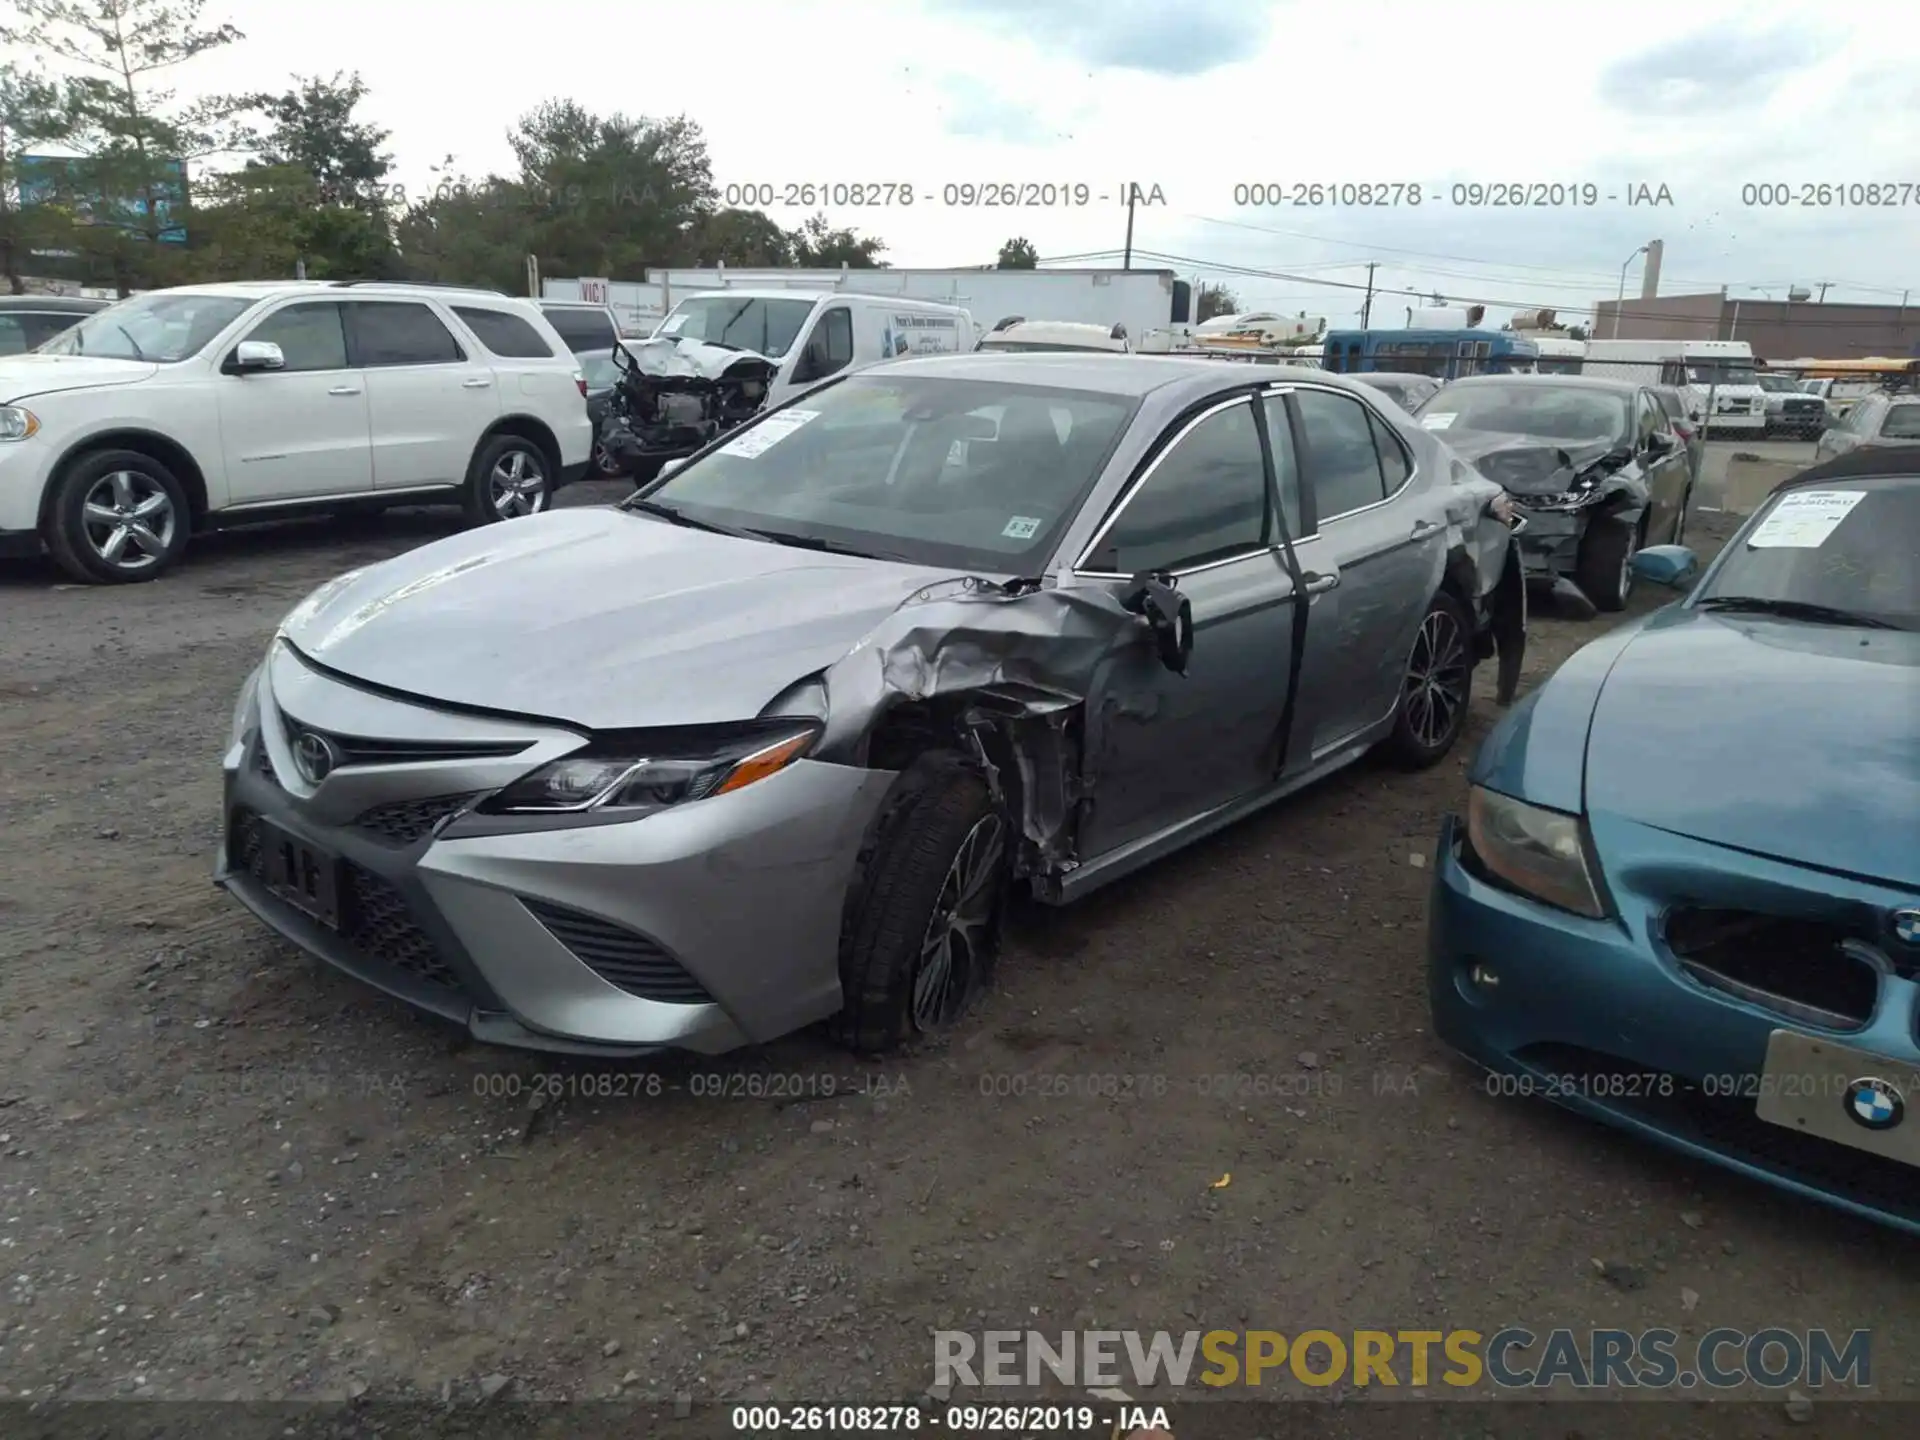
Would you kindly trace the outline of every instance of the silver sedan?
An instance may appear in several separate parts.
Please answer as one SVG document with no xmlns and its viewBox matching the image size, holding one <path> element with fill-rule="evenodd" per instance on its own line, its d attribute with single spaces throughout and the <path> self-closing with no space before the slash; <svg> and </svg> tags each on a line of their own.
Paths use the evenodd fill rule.
<svg viewBox="0 0 1920 1440">
<path fill-rule="evenodd" d="M 1437 763 L 1462 734 L 1474 664 L 1497 653 L 1509 696 L 1524 638 L 1524 593 L 1499 490 L 1368 389 L 1322 372 L 1171 358 L 980 354 L 898 361 L 841 379 L 754 420 L 615 506 L 560 510 L 452 537 L 334 580 L 296 607 L 238 698 L 225 765 L 226 824 L 216 879 L 270 927 L 314 955 L 489 1041 L 580 1053 L 719 1052 L 828 1020 L 854 1048 L 874 1053 L 954 1022 L 991 972 L 1004 899 L 1019 884 L 1049 904 L 1074 900 L 1383 746 L 1405 766 Z"/>
</svg>

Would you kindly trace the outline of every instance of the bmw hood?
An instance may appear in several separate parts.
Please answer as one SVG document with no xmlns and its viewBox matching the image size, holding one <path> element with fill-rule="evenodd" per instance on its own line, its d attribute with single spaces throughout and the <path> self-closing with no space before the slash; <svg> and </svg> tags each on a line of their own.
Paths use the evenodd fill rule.
<svg viewBox="0 0 1920 1440">
<path fill-rule="evenodd" d="M 837 661 L 905 600 L 949 572 L 791 548 L 677 527 L 650 517 L 605 507 L 582 507 L 499 523 L 447 538 L 328 583 L 289 614 L 281 633 L 306 658 L 345 677 L 443 704 L 542 718 L 594 729 L 690 725 L 751 719 L 790 684 Z"/>
<path fill-rule="evenodd" d="M 13 403 L 52 393 L 131 384 L 151 378 L 159 370 L 156 363 L 88 356 L 25 354 L 0 360 L 0 403 Z"/>
<path fill-rule="evenodd" d="M 1515 496 L 1557 496 L 1572 490 L 1608 456 L 1612 447 L 1604 440 L 1577 442 L 1503 433 L 1448 432 L 1437 437 L 1486 476 Z"/>
<path fill-rule="evenodd" d="M 1584 790 L 1588 808 L 1721 845 L 1892 884 L 1920 884 L 1920 634 L 1808 625 L 1752 616 L 1719 615 L 1677 608 L 1653 617 L 1627 645 L 1610 671 L 1591 719 Z"/>
</svg>

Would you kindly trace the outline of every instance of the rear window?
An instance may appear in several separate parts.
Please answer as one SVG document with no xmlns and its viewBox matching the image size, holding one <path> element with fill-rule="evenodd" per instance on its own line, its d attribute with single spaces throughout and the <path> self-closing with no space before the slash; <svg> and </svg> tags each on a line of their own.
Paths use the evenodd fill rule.
<svg viewBox="0 0 1920 1440">
<path fill-rule="evenodd" d="M 454 312 L 471 330 L 489 352 L 502 358 L 552 358 L 552 349 L 533 326 L 520 316 L 503 311 L 474 307 L 454 307 Z"/>
<path fill-rule="evenodd" d="M 611 349 L 617 340 L 616 330 L 611 318 L 605 311 L 589 307 L 542 307 L 546 318 L 574 353 Z"/>
</svg>

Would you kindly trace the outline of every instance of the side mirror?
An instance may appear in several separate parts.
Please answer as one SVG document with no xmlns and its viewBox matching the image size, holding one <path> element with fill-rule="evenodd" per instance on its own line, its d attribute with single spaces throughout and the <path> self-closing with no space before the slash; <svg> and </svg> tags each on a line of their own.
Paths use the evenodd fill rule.
<svg viewBox="0 0 1920 1440">
<path fill-rule="evenodd" d="M 1672 587 L 1678 586 L 1692 577 L 1698 566 L 1698 558 L 1692 549 L 1683 545 L 1660 545 L 1639 550 L 1632 557 L 1631 564 L 1635 575 L 1652 583 Z"/>
<path fill-rule="evenodd" d="M 1193 626 L 1191 601 L 1176 589 L 1171 576 L 1149 573 L 1135 577 L 1121 601 L 1122 607 L 1145 618 L 1152 632 L 1160 662 L 1175 674 L 1186 675 L 1193 646 Z"/>
<path fill-rule="evenodd" d="M 286 366 L 282 348 L 273 342 L 241 341 L 223 368 L 227 373 L 242 374 L 281 370 Z"/>
</svg>

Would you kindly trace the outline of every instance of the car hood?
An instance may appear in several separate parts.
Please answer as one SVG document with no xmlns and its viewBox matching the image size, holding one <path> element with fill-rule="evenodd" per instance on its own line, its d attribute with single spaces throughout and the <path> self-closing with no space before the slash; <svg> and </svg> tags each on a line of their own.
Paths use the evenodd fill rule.
<svg viewBox="0 0 1920 1440">
<path fill-rule="evenodd" d="M 1484 475 L 1516 496 L 1558 495 L 1573 490 L 1582 472 L 1594 467 L 1608 455 L 1611 448 L 1606 441 L 1579 442 L 1494 432 L 1440 432 L 1439 439 L 1470 462 Z"/>
<path fill-rule="evenodd" d="M 156 363 L 85 356 L 27 354 L 0 359 L 0 403 L 9 403 L 48 393 L 136 383 L 150 378 L 159 370 Z"/>
<path fill-rule="evenodd" d="M 1891 883 L 1920 882 L 1914 838 L 1920 807 L 1920 634 L 1811 625 L 1761 617 L 1720 615 L 1676 607 L 1655 616 L 1627 642 L 1608 674 L 1593 714 L 1585 762 L 1587 806 L 1658 828 L 1746 851 Z"/>
<path fill-rule="evenodd" d="M 750 719 L 790 684 L 837 661 L 910 596 L 950 573 L 911 565 L 831 555 L 687 529 L 609 507 L 580 507 L 500 523 L 447 538 L 330 582 L 289 615 L 282 633 L 306 658 L 352 679 L 446 704 L 553 720 L 593 729 L 705 724 Z"/>
<path fill-rule="evenodd" d="M 756 352 L 715 345 L 691 339 L 654 338 L 643 341 L 621 342 L 640 374 L 655 379 L 694 379 L 716 381 L 723 378 L 768 380 L 778 370 L 778 362 Z"/>
</svg>

